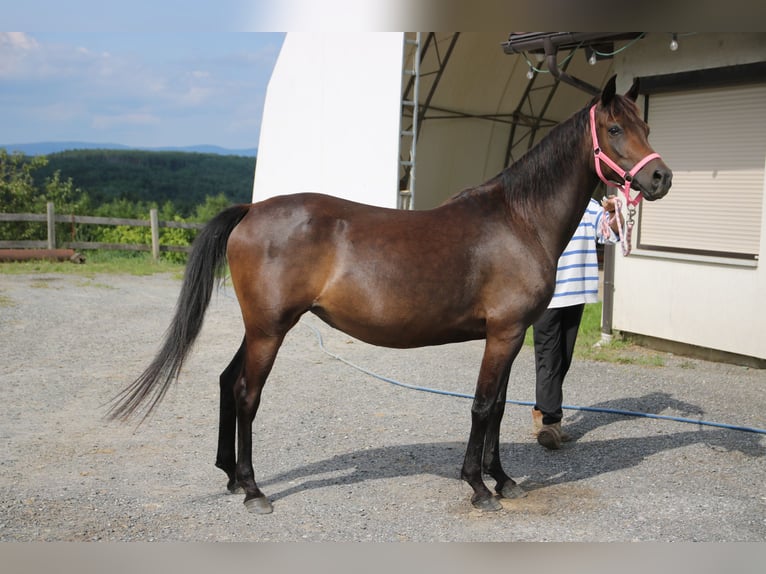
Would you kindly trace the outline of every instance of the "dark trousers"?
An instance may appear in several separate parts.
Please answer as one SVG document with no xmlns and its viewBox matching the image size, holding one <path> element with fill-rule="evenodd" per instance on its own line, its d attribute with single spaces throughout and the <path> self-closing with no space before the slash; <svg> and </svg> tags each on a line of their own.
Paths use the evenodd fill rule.
<svg viewBox="0 0 766 574">
<path fill-rule="evenodd" d="M 543 412 L 543 424 L 554 424 L 561 421 L 563 414 L 561 406 L 563 402 L 563 382 L 571 364 L 576 339 L 584 308 L 584 303 L 572 306 L 559 308 L 547 309 L 533 326 L 533 335 L 535 354 L 536 376 L 536 400 L 535 409 Z"/>
</svg>

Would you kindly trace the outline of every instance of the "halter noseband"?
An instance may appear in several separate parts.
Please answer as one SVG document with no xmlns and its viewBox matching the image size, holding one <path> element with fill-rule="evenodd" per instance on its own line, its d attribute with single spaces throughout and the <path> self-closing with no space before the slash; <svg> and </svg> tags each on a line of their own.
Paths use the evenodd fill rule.
<svg viewBox="0 0 766 574">
<path fill-rule="evenodd" d="M 649 154 L 642 159 L 629 171 L 624 170 L 612 160 L 602 152 L 598 142 L 598 138 L 596 129 L 595 112 L 596 105 L 594 104 L 590 109 L 590 126 L 593 145 L 595 169 L 598 176 L 607 186 L 618 187 L 623 193 L 628 206 L 635 206 L 640 202 L 642 197 L 640 193 L 635 198 L 631 198 L 630 193 L 631 184 L 635 174 L 649 162 L 655 159 L 659 159 L 662 157 L 657 153 L 653 153 Z M 610 181 L 603 175 L 601 167 L 601 161 L 609 167 L 623 180 L 623 184 L 616 184 Z"/>
</svg>

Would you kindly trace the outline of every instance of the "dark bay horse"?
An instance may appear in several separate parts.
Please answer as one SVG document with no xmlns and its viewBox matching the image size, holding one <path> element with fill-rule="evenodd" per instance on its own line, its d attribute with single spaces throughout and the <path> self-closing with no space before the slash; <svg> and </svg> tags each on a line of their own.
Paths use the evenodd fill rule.
<svg viewBox="0 0 766 574">
<path fill-rule="evenodd" d="M 217 465 L 228 474 L 230 491 L 243 487 L 247 509 L 261 513 L 271 512 L 273 506 L 256 484 L 252 462 L 252 426 L 263 388 L 283 339 L 303 314 L 310 311 L 335 328 L 373 345 L 403 348 L 485 339 L 486 343 L 471 410 L 472 420 L 461 476 L 473 488 L 472 505 L 485 511 L 502 507 L 481 478 L 484 472 L 496 480 L 495 491 L 506 498 L 525 494 L 504 471 L 499 456 L 499 436 L 511 366 L 522 345 L 526 329 L 543 312 L 552 296 L 558 259 L 577 226 L 597 182 L 594 149 L 612 159 L 617 170 L 602 166 L 603 175 L 622 183 L 622 175 L 643 162 L 628 184 L 650 201 L 663 197 L 670 188 L 672 173 L 648 143 L 648 129 L 635 106 L 636 85 L 624 96 L 616 95 L 614 77 L 590 104 L 553 129 L 534 149 L 490 181 L 461 192 L 434 210 L 408 211 L 379 208 L 317 194 L 279 196 L 255 204 L 231 206 L 212 219 L 193 243 L 174 317 L 157 356 L 143 374 L 119 395 L 109 417 L 126 419 L 139 408 L 148 416 L 176 378 L 199 332 L 213 290 L 228 261 L 231 279 L 244 318 L 245 336 L 241 346 L 220 378 L 221 401 Z M 594 122 L 598 142 L 593 142 L 589 121 Z"/>
</svg>

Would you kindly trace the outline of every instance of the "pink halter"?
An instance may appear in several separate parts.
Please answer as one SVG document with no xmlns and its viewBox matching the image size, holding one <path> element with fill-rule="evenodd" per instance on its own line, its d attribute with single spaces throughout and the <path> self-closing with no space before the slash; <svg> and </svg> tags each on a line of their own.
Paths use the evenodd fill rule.
<svg viewBox="0 0 766 574">
<path fill-rule="evenodd" d="M 636 206 L 641 200 L 641 194 L 638 194 L 635 199 L 630 196 L 631 183 L 636 173 L 652 160 L 662 158 L 658 153 L 652 153 L 646 156 L 635 165 L 631 170 L 626 172 L 605 154 L 603 154 L 598 142 L 595 119 L 595 111 L 596 105 L 594 104 L 590 109 L 590 126 L 592 138 L 594 154 L 594 160 L 596 172 L 599 177 L 607 186 L 618 187 L 623 193 L 628 206 Z M 623 184 L 616 184 L 608 180 L 603 174 L 601 168 L 602 161 L 623 179 Z"/>
</svg>

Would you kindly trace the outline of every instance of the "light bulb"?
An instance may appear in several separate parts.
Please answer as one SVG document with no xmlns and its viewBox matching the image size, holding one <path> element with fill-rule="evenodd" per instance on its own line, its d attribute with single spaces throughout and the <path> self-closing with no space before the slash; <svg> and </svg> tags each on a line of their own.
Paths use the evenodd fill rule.
<svg viewBox="0 0 766 574">
<path fill-rule="evenodd" d="M 594 65 L 597 63 L 597 59 L 596 54 L 594 51 L 590 56 L 588 60 L 588 63 L 593 66 Z"/>
<path fill-rule="evenodd" d="M 527 72 L 526 75 L 527 79 L 531 80 L 534 76 L 534 72 L 532 68 L 530 67 Z"/>
<path fill-rule="evenodd" d="M 669 47 L 671 51 L 676 51 L 678 48 L 677 34 L 673 33 L 671 41 Z"/>
</svg>

